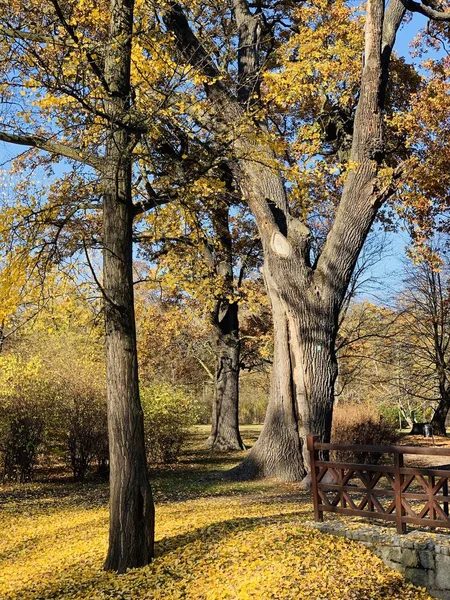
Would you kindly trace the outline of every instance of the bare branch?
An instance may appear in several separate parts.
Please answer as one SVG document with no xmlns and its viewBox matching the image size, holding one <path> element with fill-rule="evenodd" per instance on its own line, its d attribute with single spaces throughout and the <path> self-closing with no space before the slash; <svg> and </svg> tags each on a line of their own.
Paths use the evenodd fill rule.
<svg viewBox="0 0 450 600">
<path fill-rule="evenodd" d="M 440 21 L 450 21 L 450 12 L 438 11 L 430 6 L 417 2 L 414 0 L 402 0 L 405 8 L 409 10 L 423 15 L 433 20 Z"/>
<path fill-rule="evenodd" d="M 0 140 L 12 144 L 32 147 L 76 161 L 90 166 L 97 170 L 101 171 L 103 166 L 103 160 L 100 158 L 89 156 L 82 154 L 80 150 L 60 143 L 48 140 L 41 136 L 25 134 L 16 134 L 8 133 L 4 131 L 0 131 Z"/>
</svg>

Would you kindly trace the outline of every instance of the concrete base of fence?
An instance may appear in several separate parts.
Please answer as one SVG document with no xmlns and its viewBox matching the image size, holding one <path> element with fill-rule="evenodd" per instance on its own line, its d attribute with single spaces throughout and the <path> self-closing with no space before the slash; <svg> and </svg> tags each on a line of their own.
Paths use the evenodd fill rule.
<svg viewBox="0 0 450 600">
<path fill-rule="evenodd" d="M 430 595 L 445 600 L 450 600 L 450 535 L 430 534 L 414 531 L 407 534 L 400 535 L 378 526 L 362 526 L 356 529 L 348 523 L 336 520 L 325 522 L 308 522 L 306 526 L 334 535 L 351 539 L 367 547 L 382 560 L 386 565 L 403 574 L 406 580 L 418 586 L 427 588 Z"/>
</svg>

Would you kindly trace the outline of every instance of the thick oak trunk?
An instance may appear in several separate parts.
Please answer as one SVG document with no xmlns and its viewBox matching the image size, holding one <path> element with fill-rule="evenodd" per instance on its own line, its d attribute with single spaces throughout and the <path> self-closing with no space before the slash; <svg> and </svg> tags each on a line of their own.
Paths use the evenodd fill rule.
<svg viewBox="0 0 450 600">
<path fill-rule="evenodd" d="M 432 428 L 434 434 L 445 436 L 447 435 L 446 428 L 446 422 L 448 413 L 450 409 L 450 394 L 446 391 L 441 394 L 441 399 L 431 421 Z"/>
<path fill-rule="evenodd" d="M 301 276 L 286 278 L 283 269 L 276 267 L 277 259 L 271 261 L 271 269 L 266 261 L 264 272 L 267 291 L 271 301 L 274 321 L 274 355 L 269 403 L 262 431 L 257 441 L 241 465 L 233 471 L 237 478 L 276 477 L 286 481 L 298 481 L 304 478 L 309 467 L 309 456 L 306 445 L 306 436 L 311 432 L 316 432 L 325 442 L 330 440 L 334 387 L 337 374 L 337 364 L 334 348 L 336 325 L 331 312 L 307 291 L 303 297 L 297 295 L 298 286 Z"/>
<path fill-rule="evenodd" d="M 213 405 L 211 434 L 206 445 L 213 450 L 223 451 L 244 449 L 239 430 L 238 410 L 239 406 L 240 343 L 239 334 L 238 307 L 237 303 L 231 303 L 227 307 L 224 315 L 214 323 L 215 337 L 215 347 L 217 359 L 217 364 L 215 380 L 215 396 Z"/>
<path fill-rule="evenodd" d="M 243 462 L 231 474 L 238 479 L 248 479 L 260 477 L 277 477 L 286 481 L 292 481 L 301 480 L 305 474 L 305 467 L 303 459 L 298 427 L 298 417 L 293 391 L 294 375 L 292 367 L 288 318 L 279 298 L 269 292 L 273 311 L 274 341 L 274 354 L 271 378 L 271 386 L 268 406 L 262 431 L 256 442 Z"/>
<path fill-rule="evenodd" d="M 133 214 L 131 181 L 132 167 L 130 152 L 130 136 L 122 127 L 112 124 L 106 148 L 103 176 L 103 210 L 104 228 L 103 283 L 106 338 L 107 391 L 109 447 L 110 451 L 110 517 L 109 546 L 104 568 L 122 573 L 128 569 L 148 564 L 153 556 L 154 530 L 154 506 L 148 477 L 144 439 L 143 417 L 139 395 L 132 264 L 132 234 Z M 129 107 L 131 39 L 133 23 L 133 2 L 129 0 L 112 0 L 110 42 L 105 63 L 105 78 L 112 94 L 106 109 L 112 119 L 123 116 Z"/>
<path fill-rule="evenodd" d="M 181 53 L 192 65 L 214 80 L 208 87 L 207 93 L 218 131 L 241 124 L 240 135 L 235 137 L 233 146 L 235 175 L 257 223 L 264 251 L 264 274 L 274 313 L 275 342 L 271 392 L 267 415 L 261 435 L 242 465 L 233 471 L 239 477 L 276 476 L 290 480 L 299 479 L 305 474 L 308 458 L 304 448 L 306 434 L 312 432 L 326 441 L 330 435 L 334 389 L 337 369 L 334 349 L 339 312 L 357 259 L 380 205 L 391 193 L 391 186 L 381 189 L 377 178 L 384 151 L 383 128 L 383 103 L 391 52 L 405 9 L 399 0 L 391 0 L 387 9 L 388 18 L 384 19 L 384 1 L 368 0 L 367 5 L 364 61 L 350 157 L 353 167 L 348 174 L 333 224 L 319 257 L 311 264 L 308 226 L 302 221 L 291 216 L 282 174 L 277 167 L 277 159 L 273 151 L 264 141 L 266 131 L 264 126 L 242 118 L 249 100 L 247 91 L 259 70 L 259 29 L 247 4 L 235 0 L 232 5 L 241 50 L 238 59 L 239 83 L 239 102 L 232 97 L 214 63 L 197 37 L 179 5 L 173 5 L 165 20 L 168 29 L 174 33 Z"/>
</svg>

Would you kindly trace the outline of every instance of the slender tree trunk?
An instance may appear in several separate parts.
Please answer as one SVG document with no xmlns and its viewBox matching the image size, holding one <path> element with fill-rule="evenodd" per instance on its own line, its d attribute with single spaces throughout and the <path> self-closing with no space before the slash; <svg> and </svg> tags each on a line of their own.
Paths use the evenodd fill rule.
<svg viewBox="0 0 450 600">
<path fill-rule="evenodd" d="M 230 229 L 229 216 L 229 204 L 226 196 L 215 206 L 213 214 L 213 225 L 215 232 L 216 248 L 214 253 L 209 253 L 211 265 L 215 270 L 220 279 L 219 283 L 223 286 L 222 298 L 218 299 L 215 310 L 211 315 L 216 359 L 215 394 L 212 410 L 212 425 L 211 432 L 206 445 L 216 451 L 239 450 L 245 448 L 240 435 L 238 418 L 239 398 L 240 352 L 239 309 L 238 303 L 230 301 L 227 297 L 235 295 L 235 285 L 233 269 L 233 243 Z M 222 177 L 228 193 L 233 194 L 232 177 L 228 169 L 224 168 L 222 172 Z"/>
<path fill-rule="evenodd" d="M 122 127 L 112 124 L 106 148 L 103 182 L 104 242 L 104 292 L 106 344 L 108 423 L 110 458 L 110 518 L 109 545 L 105 568 L 122 573 L 128 569 L 148 564 L 153 556 L 154 530 L 154 507 L 148 476 L 144 440 L 143 417 L 139 396 L 132 263 L 132 232 L 133 214 L 131 180 L 132 166 L 130 151 L 131 137 Z M 108 103 L 108 113 L 113 118 L 121 118 L 128 110 L 130 99 L 130 73 L 131 39 L 133 27 L 133 0 L 112 0 L 110 39 L 105 66 L 105 78 L 110 88 L 111 98 Z"/>
<path fill-rule="evenodd" d="M 238 303 L 232 303 L 227 306 L 225 313 L 221 318 L 217 318 L 214 324 L 214 330 L 217 361 L 215 384 L 215 396 L 213 405 L 211 434 L 207 443 L 211 449 L 220 451 L 239 450 L 244 448 L 239 429 L 238 411 L 239 401 L 240 346 L 238 312 Z"/>
</svg>

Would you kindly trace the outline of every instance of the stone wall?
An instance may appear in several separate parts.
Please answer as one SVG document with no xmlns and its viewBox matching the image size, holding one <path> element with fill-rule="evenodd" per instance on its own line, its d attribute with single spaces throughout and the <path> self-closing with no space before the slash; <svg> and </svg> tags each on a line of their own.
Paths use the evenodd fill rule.
<svg viewBox="0 0 450 600">
<path fill-rule="evenodd" d="M 367 547 L 382 560 L 388 566 L 402 573 L 406 579 L 415 585 L 426 588 L 432 596 L 446 600 L 450 600 L 450 536 L 414 531 L 400 536 L 388 528 L 377 526 L 356 526 L 352 523 L 335 520 L 321 523 L 313 522 L 307 524 L 308 526 L 330 534 L 351 539 Z"/>
</svg>

